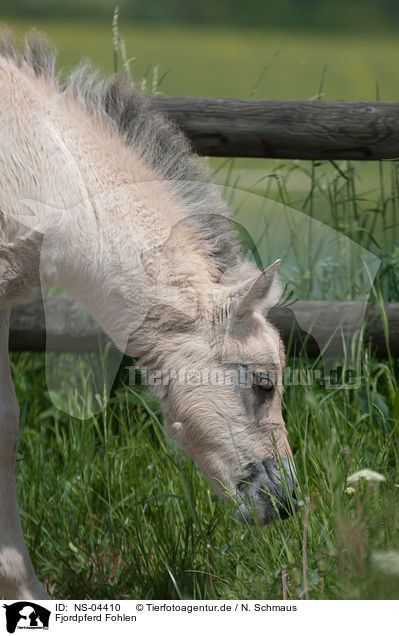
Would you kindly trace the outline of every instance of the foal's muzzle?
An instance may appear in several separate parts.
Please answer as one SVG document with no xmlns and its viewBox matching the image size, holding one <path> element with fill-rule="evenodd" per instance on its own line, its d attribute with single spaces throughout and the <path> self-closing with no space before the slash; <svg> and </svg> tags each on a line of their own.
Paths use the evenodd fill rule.
<svg viewBox="0 0 399 636">
<path fill-rule="evenodd" d="M 299 506 L 297 498 L 298 492 L 298 485 L 295 474 L 295 468 L 292 460 L 284 459 L 278 459 L 271 457 L 258 464 L 249 464 L 246 468 L 245 474 L 240 480 L 236 489 L 236 518 L 241 521 L 253 521 L 265 525 L 277 517 L 285 518 L 294 512 Z"/>
</svg>

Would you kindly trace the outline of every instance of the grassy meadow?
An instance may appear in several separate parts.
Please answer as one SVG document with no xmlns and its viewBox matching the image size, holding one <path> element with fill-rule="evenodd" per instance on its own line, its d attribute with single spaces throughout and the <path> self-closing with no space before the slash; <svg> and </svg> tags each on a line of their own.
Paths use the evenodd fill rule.
<svg viewBox="0 0 399 636">
<path fill-rule="evenodd" d="M 50 401 L 45 380 L 44 354 L 12 354 L 12 368 L 21 409 L 21 436 L 17 467 L 19 501 L 25 536 L 39 577 L 55 597 L 71 598 L 224 599 L 246 598 L 287 599 L 399 599 L 399 379 L 397 359 L 375 359 L 372 351 L 364 347 L 356 352 L 362 381 L 354 388 L 325 389 L 313 384 L 287 387 L 284 397 L 284 414 L 302 491 L 303 504 L 295 517 L 262 527 L 237 523 L 231 501 L 218 500 L 197 468 L 164 432 L 159 406 L 141 387 L 129 386 L 125 359 L 106 410 L 100 416 L 81 422 L 56 409 Z M 124 25 L 120 26 L 129 54 L 137 58 L 132 64 L 133 75 L 141 78 L 149 62 L 160 65 L 160 74 L 172 67 L 160 88 L 165 94 L 308 99 L 322 92 L 325 99 L 376 99 L 376 90 L 382 100 L 399 100 L 396 58 L 399 42 L 392 36 L 380 38 L 242 31 L 225 31 Z M 371 299 L 380 303 L 399 300 L 399 170 L 397 162 L 373 163 L 210 160 L 218 182 L 224 186 L 227 199 L 237 187 L 273 201 L 319 220 L 379 258 L 382 264 L 371 286 Z M 69 68 L 85 55 L 108 72 L 113 69 L 111 24 L 42 22 L 36 25 L 46 31 L 60 50 L 60 67 Z M 329 297 L 332 278 L 342 273 L 340 262 L 328 262 L 329 272 L 322 296 L 316 296 L 309 281 L 318 275 L 317 262 L 299 270 L 289 284 L 296 298 Z M 367 467 L 385 477 L 385 481 L 346 482 L 349 475 Z M 319 369 L 322 361 L 288 356 L 288 365 L 302 369 Z M 10 22 L 20 34 L 29 26 L 23 20 Z M 341 299 L 356 298 L 345 286 Z"/>
</svg>

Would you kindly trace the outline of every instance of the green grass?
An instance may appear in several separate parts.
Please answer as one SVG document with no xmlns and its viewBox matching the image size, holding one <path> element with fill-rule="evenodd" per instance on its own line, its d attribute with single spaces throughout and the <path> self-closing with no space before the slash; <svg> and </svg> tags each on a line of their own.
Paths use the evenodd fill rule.
<svg viewBox="0 0 399 636">
<path fill-rule="evenodd" d="M 182 599 L 282 598 L 285 577 L 287 599 L 399 598 L 399 573 L 389 552 L 399 553 L 399 469 L 398 454 L 399 418 L 398 361 L 374 359 L 370 351 L 362 350 L 360 387 L 327 391 L 313 385 L 288 387 L 284 396 L 284 414 L 295 459 L 304 503 L 295 517 L 262 527 L 237 524 L 232 503 L 217 498 L 197 468 L 164 433 L 159 406 L 139 389 L 127 386 L 127 372 L 122 372 L 105 413 L 81 423 L 53 408 L 45 385 L 44 354 L 13 354 L 12 363 L 21 410 L 21 442 L 18 455 L 17 480 L 23 527 L 37 573 L 56 597 Z M 292 162 L 224 162 L 213 160 L 217 180 L 224 185 L 227 199 L 239 184 L 266 201 L 275 200 L 325 222 L 377 256 L 383 262 L 371 293 L 374 299 L 398 301 L 398 216 L 399 196 L 398 163 L 370 164 Z M 173 67 L 162 88 L 166 94 L 249 97 L 261 68 L 289 34 L 263 33 L 121 26 L 130 54 L 139 57 L 132 71 L 140 77 L 149 60 Z M 382 99 L 396 99 L 396 39 L 372 40 L 294 34 L 266 75 L 258 97 L 307 98 L 317 93 L 323 65 L 330 64 L 324 88 L 328 99 L 374 99 L 376 78 L 380 80 Z M 40 23 L 61 49 L 61 64 L 72 66 L 84 53 L 110 71 L 112 64 L 111 30 L 108 24 Z M 315 292 L 309 282 L 317 277 L 312 262 L 290 283 L 296 296 L 312 298 Z M 354 484 L 354 492 L 347 492 L 347 475 L 366 467 L 384 474 L 386 482 Z M 320 362 L 288 357 L 289 366 L 309 368 Z M 388 554 L 389 570 L 382 563 L 379 553 Z M 323 293 L 326 298 L 332 288 L 329 276 Z M 340 272 L 339 263 L 333 263 L 333 275 Z M 19 31 L 28 25 L 18 21 Z"/>
<path fill-rule="evenodd" d="M 22 410 L 22 435 L 17 467 L 19 499 L 25 535 L 39 576 L 57 598 L 161 598 L 165 599 L 258 598 L 282 598 L 282 570 L 286 573 L 288 599 L 304 598 L 304 549 L 307 556 L 306 574 L 310 598 L 399 598 L 399 576 L 385 574 L 375 567 L 373 554 L 399 549 L 398 392 L 394 369 L 386 361 L 377 362 L 364 354 L 362 383 L 359 389 L 326 391 L 309 386 L 288 388 L 284 400 L 284 411 L 304 501 L 308 501 L 306 529 L 307 539 L 304 543 L 305 505 L 294 518 L 275 522 L 266 527 L 244 526 L 235 521 L 231 502 L 218 500 L 194 464 L 186 458 L 164 432 L 157 405 L 120 383 L 105 413 L 92 421 L 80 422 L 64 415 L 52 407 L 46 396 L 42 355 L 13 355 L 13 369 Z M 385 475 L 387 482 L 355 485 L 355 493 L 345 493 L 347 475 L 366 466 Z"/>
</svg>

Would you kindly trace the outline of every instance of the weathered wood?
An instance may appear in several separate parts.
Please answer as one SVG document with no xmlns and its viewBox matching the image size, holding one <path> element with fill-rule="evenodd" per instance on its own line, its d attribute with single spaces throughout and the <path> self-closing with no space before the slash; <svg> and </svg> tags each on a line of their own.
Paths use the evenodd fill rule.
<svg viewBox="0 0 399 636">
<path fill-rule="evenodd" d="M 291 342 L 291 348 L 299 352 L 303 348 L 310 357 L 318 356 L 321 348 L 326 343 L 330 342 L 324 351 L 325 355 L 338 356 L 342 353 L 342 334 L 349 346 L 353 338 L 359 336 L 359 330 L 363 329 L 363 340 L 364 346 L 370 346 L 373 353 L 376 357 L 387 357 L 388 353 L 387 343 L 391 355 L 399 358 L 399 303 L 385 303 L 384 308 L 388 330 L 388 341 L 385 335 L 383 314 L 379 306 L 369 303 L 365 307 L 363 303 L 346 301 L 297 301 L 293 307 L 274 308 L 271 313 L 270 318 L 279 330 L 282 338 L 285 343 Z M 306 332 L 298 324 L 307 325 Z M 364 319 L 362 315 L 362 308 L 364 308 Z"/>
<path fill-rule="evenodd" d="M 47 350 L 59 352 L 84 352 L 97 351 L 99 343 L 103 343 L 108 339 L 88 312 L 74 298 L 59 296 L 48 296 L 44 298 L 45 310 L 42 300 L 37 300 L 29 304 L 19 306 L 12 309 L 10 320 L 9 347 L 11 351 L 45 351 L 47 342 Z M 47 316 L 47 325 L 44 317 Z"/>
<path fill-rule="evenodd" d="M 106 337 L 83 307 L 72 298 L 58 297 L 45 297 L 46 308 L 44 313 L 42 300 L 12 309 L 10 331 L 10 351 L 43 351 L 46 347 L 46 335 L 45 312 L 51 325 L 47 327 L 49 335 L 48 342 L 48 350 L 63 352 L 85 352 L 98 350 L 98 342 L 106 342 Z M 303 301 L 295 303 L 295 307 L 273 309 L 271 319 L 278 327 L 284 341 L 291 344 L 299 353 L 304 342 L 304 348 L 309 356 L 317 356 L 320 351 L 320 342 L 327 342 L 336 327 L 342 320 L 343 332 L 348 339 L 362 326 L 355 320 L 360 303 L 352 302 Z M 364 334 L 365 345 L 371 345 L 374 355 L 386 358 L 387 349 L 380 309 L 370 303 L 367 307 Z M 399 303 L 388 303 L 384 306 L 389 333 L 389 344 L 391 355 L 399 357 Z M 315 327 L 305 332 L 297 324 L 293 309 L 301 325 L 314 323 Z M 337 353 L 332 342 L 331 355 Z"/>
<path fill-rule="evenodd" d="M 230 99 L 186 97 L 153 97 L 152 101 L 155 107 L 168 115 L 185 132 L 200 155 L 221 156 L 285 158 L 294 159 L 357 159 L 364 160 L 399 158 L 399 103 L 381 102 L 356 102 L 311 100 L 307 101 Z"/>
</svg>

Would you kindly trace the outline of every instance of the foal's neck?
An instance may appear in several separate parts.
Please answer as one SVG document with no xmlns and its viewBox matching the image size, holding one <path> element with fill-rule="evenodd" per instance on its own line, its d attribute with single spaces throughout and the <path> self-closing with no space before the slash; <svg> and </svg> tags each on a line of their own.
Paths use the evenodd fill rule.
<svg viewBox="0 0 399 636">
<path fill-rule="evenodd" d="M 149 183 L 144 185 L 126 184 L 115 187 L 64 215 L 62 221 L 43 243 L 44 267 L 57 275 L 51 282 L 60 285 L 84 304 L 119 348 L 134 357 L 156 352 L 159 332 L 169 330 L 171 335 L 209 317 L 212 309 L 212 296 L 219 279 L 215 266 L 200 239 L 193 220 L 184 216 L 184 212 L 170 196 L 164 184 Z"/>
<path fill-rule="evenodd" d="M 156 343 L 155 335 L 163 323 L 167 307 L 174 316 L 175 328 L 179 328 L 178 312 L 183 319 L 207 316 L 212 288 L 218 281 L 217 269 L 181 196 L 177 195 L 173 184 L 160 175 L 135 154 L 134 148 L 128 147 L 113 128 L 92 117 L 72 98 L 65 95 L 51 103 L 44 123 L 33 141 L 37 157 L 34 164 L 44 166 L 39 185 L 33 166 L 25 189 L 33 199 L 46 204 L 40 207 L 38 228 L 44 235 L 41 257 L 41 276 L 44 287 L 59 285 L 83 303 L 119 347 L 124 349 L 128 341 L 132 343 L 130 352 L 134 355 Z M 41 108 L 37 113 L 40 121 L 43 113 Z"/>
</svg>

